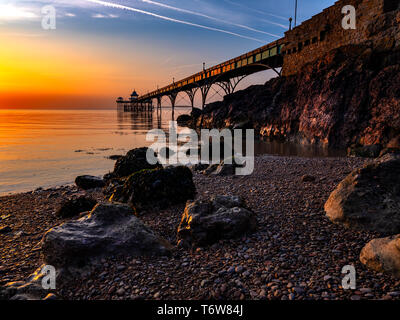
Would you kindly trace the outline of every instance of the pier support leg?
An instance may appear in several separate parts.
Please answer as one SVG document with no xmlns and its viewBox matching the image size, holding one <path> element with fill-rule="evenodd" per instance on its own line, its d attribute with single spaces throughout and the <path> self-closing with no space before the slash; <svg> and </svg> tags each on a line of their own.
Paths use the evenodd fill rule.
<svg viewBox="0 0 400 320">
<path fill-rule="evenodd" d="M 178 94 L 178 92 L 173 92 L 168 95 L 168 96 L 171 102 L 172 109 L 174 110 L 177 96 Z"/>
<path fill-rule="evenodd" d="M 160 109 L 161 111 L 161 103 L 162 97 L 158 97 L 156 98 L 157 100 L 157 110 Z"/>
<path fill-rule="evenodd" d="M 226 81 L 222 81 L 217 83 L 215 83 L 219 86 L 225 91 L 226 95 L 232 94 L 235 90 L 240 82 L 245 78 L 247 77 L 247 75 L 243 75 L 245 76 L 235 77 L 230 79 Z"/>
<path fill-rule="evenodd" d="M 206 84 L 200 87 L 201 94 L 202 96 L 202 110 L 203 110 L 206 104 L 206 102 L 207 96 L 212 86 L 212 83 L 208 84 Z"/>
<path fill-rule="evenodd" d="M 190 100 L 192 109 L 193 111 L 194 106 L 194 102 L 196 91 L 197 93 L 198 88 L 194 88 L 190 90 L 187 90 L 185 91 L 187 94 Z"/>
</svg>

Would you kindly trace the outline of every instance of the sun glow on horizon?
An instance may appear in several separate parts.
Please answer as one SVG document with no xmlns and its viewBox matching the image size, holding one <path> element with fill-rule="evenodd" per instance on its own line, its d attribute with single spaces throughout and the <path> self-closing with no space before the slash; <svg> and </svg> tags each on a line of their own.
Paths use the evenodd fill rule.
<svg viewBox="0 0 400 320">
<path fill-rule="evenodd" d="M 7 4 L 5 5 L 0 5 L 0 19 L 6 19 L 4 20 L 13 19 L 30 19 L 39 17 L 36 14 L 25 8 L 17 7 L 11 4 Z"/>
</svg>

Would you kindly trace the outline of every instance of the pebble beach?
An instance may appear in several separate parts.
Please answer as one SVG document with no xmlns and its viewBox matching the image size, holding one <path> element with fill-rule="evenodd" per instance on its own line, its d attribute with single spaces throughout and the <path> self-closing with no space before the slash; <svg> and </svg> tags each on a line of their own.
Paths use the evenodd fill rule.
<svg viewBox="0 0 400 320">
<path fill-rule="evenodd" d="M 56 293 L 60 298 L 70 300 L 151 300 L 155 299 L 190 300 L 206 299 L 229 300 L 351 300 L 380 299 L 387 300 L 400 299 L 400 281 L 390 276 L 368 270 L 359 261 L 360 251 L 367 242 L 382 235 L 376 232 L 356 231 L 332 223 L 325 215 L 324 204 L 333 190 L 352 170 L 364 164 L 367 160 L 359 158 L 306 158 L 263 155 L 256 157 L 254 173 L 250 176 L 212 176 L 195 172 L 193 178 L 197 192 L 196 199 L 206 199 L 215 194 L 241 196 L 256 215 L 257 223 L 256 231 L 236 239 L 222 240 L 211 246 L 187 250 L 177 246 L 177 230 L 186 204 L 175 205 L 164 210 L 148 210 L 140 215 L 140 219 L 148 226 L 175 246 L 172 256 L 153 258 L 148 257 L 130 258 L 116 256 L 102 259 L 101 263 L 90 267 L 85 277 L 71 278 L 57 285 Z M 7 196 L 0 198 L 0 225 L 9 229 L 0 235 L 0 287 L 11 281 L 25 280 L 41 263 L 40 242 L 45 231 L 67 220 L 56 216 L 55 212 L 62 202 L 70 196 L 89 195 L 99 201 L 106 201 L 101 189 L 83 191 L 72 185 Z M 345 291 L 341 286 L 343 276 L 340 271 L 347 265 L 353 265 L 357 273 L 357 289 Z"/>
</svg>

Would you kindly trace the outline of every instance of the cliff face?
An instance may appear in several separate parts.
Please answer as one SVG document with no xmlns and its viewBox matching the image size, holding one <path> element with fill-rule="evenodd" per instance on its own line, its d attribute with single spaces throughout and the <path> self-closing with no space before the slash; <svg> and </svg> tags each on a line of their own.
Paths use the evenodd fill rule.
<svg viewBox="0 0 400 320">
<path fill-rule="evenodd" d="M 380 144 L 384 146 L 393 138 L 400 134 L 400 42 L 398 38 L 398 27 L 400 20 L 400 14 L 390 16 L 395 20 L 379 20 L 372 27 L 375 34 L 381 33 L 380 42 L 370 42 L 360 45 L 350 45 L 332 50 L 324 56 L 304 66 L 296 75 L 272 79 L 264 85 L 250 87 L 245 90 L 226 96 L 223 101 L 210 104 L 204 109 L 203 127 L 232 128 L 238 127 L 254 128 L 260 136 L 313 144 L 319 144 L 331 147 L 342 148 L 354 145 L 365 145 Z M 393 37 L 393 29 L 388 28 L 388 23 L 396 27 L 397 36 Z M 196 126 L 200 125 L 201 117 L 196 117 Z"/>
</svg>

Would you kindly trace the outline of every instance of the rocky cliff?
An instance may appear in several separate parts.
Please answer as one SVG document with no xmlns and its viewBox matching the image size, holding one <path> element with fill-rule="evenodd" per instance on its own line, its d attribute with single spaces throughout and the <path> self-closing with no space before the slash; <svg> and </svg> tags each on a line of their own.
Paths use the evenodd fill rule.
<svg viewBox="0 0 400 320">
<path fill-rule="evenodd" d="M 306 144 L 318 144 L 331 147 L 342 148 L 359 145 L 363 146 L 378 145 L 386 146 L 391 140 L 400 134 L 400 43 L 398 39 L 400 14 L 392 14 L 390 20 L 388 17 L 374 26 L 374 33 L 382 35 L 379 41 L 373 41 L 358 45 L 349 45 L 332 50 L 322 57 L 304 66 L 296 75 L 271 79 L 264 85 L 250 87 L 245 90 L 226 96 L 223 101 L 210 104 L 205 107 L 203 114 L 203 127 L 232 128 L 254 128 L 259 136 L 293 141 Z M 196 127 L 201 124 L 201 115 L 195 115 Z"/>
</svg>

